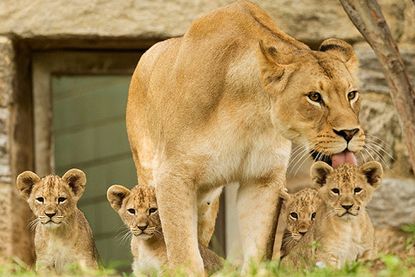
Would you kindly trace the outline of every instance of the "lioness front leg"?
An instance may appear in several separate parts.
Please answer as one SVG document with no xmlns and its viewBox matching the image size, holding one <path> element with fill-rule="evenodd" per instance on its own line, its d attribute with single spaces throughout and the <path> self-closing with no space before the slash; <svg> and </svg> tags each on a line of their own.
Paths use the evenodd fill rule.
<svg viewBox="0 0 415 277">
<path fill-rule="evenodd" d="M 174 268 L 179 266 L 183 266 L 190 270 L 191 274 L 202 275 L 204 271 L 203 262 L 198 248 L 197 227 L 197 197 L 194 185 L 190 178 L 178 177 L 176 173 L 174 176 L 168 176 L 156 183 L 156 194 L 159 213 L 167 250 L 167 255 L 170 267 Z"/>
<path fill-rule="evenodd" d="M 223 188 L 224 187 L 220 187 L 215 189 L 199 194 L 198 198 L 198 240 L 201 245 L 208 247 L 215 229 L 215 225 L 218 212 L 220 204 L 220 198 Z"/>
<path fill-rule="evenodd" d="M 244 263 L 243 270 L 246 270 L 250 261 L 257 262 L 271 255 L 267 250 L 272 250 L 267 248 L 273 240 L 278 211 L 277 210 L 279 198 L 279 191 L 280 187 L 283 183 L 276 178 L 272 178 L 264 182 L 252 182 L 242 183 L 238 191 L 238 195 L 237 204 L 238 208 L 240 229 L 244 258 Z"/>
</svg>

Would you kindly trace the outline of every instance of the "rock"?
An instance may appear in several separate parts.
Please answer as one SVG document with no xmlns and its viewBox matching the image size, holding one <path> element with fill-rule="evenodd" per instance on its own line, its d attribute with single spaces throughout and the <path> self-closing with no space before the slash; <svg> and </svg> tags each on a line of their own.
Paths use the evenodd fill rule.
<svg viewBox="0 0 415 277">
<path fill-rule="evenodd" d="M 38 0 L 26 1 L 2 0 L 0 4 L 0 16 L 2 24 L 0 26 L 0 34 L 12 33 L 24 38 L 34 38 L 38 37 L 59 38 L 79 36 L 86 37 L 100 37 L 161 38 L 182 35 L 186 30 L 192 21 L 202 14 L 232 2 L 234 0 L 218 0 L 214 1 L 202 0 L 193 1 L 181 0 L 162 1 L 164 0 L 141 1 L 127 0 L 122 1 L 108 0 L 91 0 L 86 2 L 79 0 L 68 1 L 56 0 Z M 310 0 L 306 2 L 286 0 L 266 0 L 262 1 L 254 1 L 270 13 L 282 30 L 295 37 L 306 42 L 319 42 L 328 37 L 338 37 L 353 41 L 362 40 L 361 36 L 352 24 L 338 1 L 326 1 L 323 6 L 319 0 Z"/>
<path fill-rule="evenodd" d="M 415 224 L 415 179 L 411 179 L 385 179 L 373 196 L 372 200 L 367 207 L 368 212 L 372 220 L 373 224 L 377 227 L 399 227 L 404 224 Z"/>
<path fill-rule="evenodd" d="M 354 48 L 358 56 L 360 64 L 360 71 L 359 76 L 361 88 L 362 90 L 376 92 L 389 93 L 389 88 L 386 81 L 383 73 L 382 68 L 379 62 L 370 46 L 367 43 L 363 42 L 352 45 Z M 415 46 L 412 44 L 399 44 L 398 46 L 407 71 L 413 85 L 415 82 Z"/>
</svg>

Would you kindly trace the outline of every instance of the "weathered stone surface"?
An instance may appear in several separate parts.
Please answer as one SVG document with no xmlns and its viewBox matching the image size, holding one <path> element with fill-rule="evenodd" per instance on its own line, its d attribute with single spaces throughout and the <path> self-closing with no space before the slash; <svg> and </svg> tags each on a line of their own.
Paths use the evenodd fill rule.
<svg viewBox="0 0 415 277">
<path fill-rule="evenodd" d="M 408 153 L 402 137 L 402 131 L 399 122 L 398 116 L 389 95 L 381 93 L 365 92 L 362 96 L 362 107 L 360 115 L 361 124 L 365 131 L 367 136 L 365 149 L 359 155 L 362 161 L 375 159 L 383 164 L 387 176 L 392 177 L 413 177 L 412 170 L 408 160 Z"/>
<path fill-rule="evenodd" d="M 387 226 L 398 227 L 404 224 L 415 224 L 415 179 L 385 179 L 382 184 L 374 194 L 372 201 L 368 205 L 367 209 L 374 225 L 378 227 L 385 227 Z"/>
<path fill-rule="evenodd" d="M 115 37 L 162 37 L 177 36 L 183 34 L 193 20 L 201 14 L 234 1 L 230 0 L 218 0 L 214 1 L 202 0 L 195 1 L 181 0 L 166 1 L 162 0 L 143 1 L 127 0 L 122 1 L 108 0 L 93 0 L 89 1 L 75 0 L 70 1 L 56 0 L 28 0 L 24 1 L 4 0 L 0 2 L 0 33 L 13 33 L 26 38 L 41 36 L 49 37 L 88 36 Z M 283 30 L 301 40 L 308 41 L 320 41 L 328 37 L 339 37 L 351 40 L 361 40 L 360 36 L 349 20 L 338 1 L 325 1 L 323 6 L 319 0 L 298 1 L 284 0 L 275 1 L 267 0 L 263 1 L 255 1 L 271 14 Z"/>
<path fill-rule="evenodd" d="M 13 83 L 15 72 L 15 67 L 13 62 L 14 56 L 13 46 L 11 40 L 5 37 L 0 37 L 0 182 L 10 183 L 11 179 L 10 159 L 9 152 L 9 132 L 8 134 L 10 115 L 9 106 L 11 101 L 13 90 Z"/>
<path fill-rule="evenodd" d="M 380 92 L 385 93 L 389 93 L 389 88 L 383 74 L 382 68 L 373 51 L 367 43 L 358 43 L 353 45 L 354 48 L 358 56 L 360 63 L 360 72 L 359 77 L 361 84 L 361 88 L 366 91 Z M 403 60 L 405 64 L 407 71 L 413 85 L 415 82 L 415 46 L 412 44 L 399 44 L 398 46 Z"/>
</svg>

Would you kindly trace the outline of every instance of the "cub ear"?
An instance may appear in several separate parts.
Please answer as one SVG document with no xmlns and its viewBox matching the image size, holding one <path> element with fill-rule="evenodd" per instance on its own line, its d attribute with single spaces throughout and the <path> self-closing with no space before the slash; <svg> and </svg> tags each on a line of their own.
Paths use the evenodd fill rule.
<svg viewBox="0 0 415 277">
<path fill-rule="evenodd" d="M 377 188 L 381 183 L 383 174 L 383 170 L 382 166 L 379 162 L 373 161 L 371 161 L 364 164 L 360 167 L 360 171 L 364 174 L 368 183 L 375 188 Z"/>
<path fill-rule="evenodd" d="M 107 191 L 107 198 L 112 208 L 116 211 L 120 209 L 125 198 L 130 194 L 130 190 L 120 185 L 112 185 Z"/>
<path fill-rule="evenodd" d="M 287 54 L 280 51 L 274 46 L 266 46 L 262 39 L 259 43 L 259 47 L 257 55 L 260 71 L 260 78 L 263 85 L 265 89 L 269 88 L 271 90 L 276 93 L 283 91 L 286 86 L 289 79 L 288 77 L 294 72 L 294 67 L 288 65 L 292 64 L 292 55 Z"/>
<path fill-rule="evenodd" d="M 333 168 L 325 162 L 319 161 L 315 163 L 311 166 L 310 173 L 313 182 L 319 186 L 321 187 L 325 185 L 327 180 L 327 176 L 332 172 L 333 172 Z"/>
<path fill-rule="evenodd" d="M 323 41 L 319 47 L 319 51 L 326 52 L 331 54 L 337 57 L 346 64 L 347 67 L 352 74 L 356 74 L 358 67 L 358 60 L 354 50 L 352 46 L 346 42 L 339 39 L 331 38 Z"/>
<path fill-rule="evenodd" d="M 25 171 L 19 175 L 18 176 L 16 180 L 16 186 L 21 196 L 26 200 L 29 198 L 32 191 L 34 185 L 42 179 L 39 176 L 33 172 L 29 171 Z"/>
<path fill-rule="evenodd" d="M 79 199 L 82 195 L 85 189 L 86 183 L 86 177 L 85 173 L 81 170 L 77 169 L 69 169 L 62 177 L 62 179 L 68 184 L 75 196 L 75 197 Z"/>
</svg>

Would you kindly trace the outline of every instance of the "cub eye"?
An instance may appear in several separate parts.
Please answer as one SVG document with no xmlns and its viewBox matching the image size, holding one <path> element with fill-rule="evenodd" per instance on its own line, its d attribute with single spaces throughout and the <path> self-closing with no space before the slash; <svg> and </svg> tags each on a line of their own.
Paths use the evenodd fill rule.
<svg viewBox="0 0 415 277">
<path fill-rule="evenodd" d="M 38 197 L 37 196 L 36 201 L 40 203 L 44 203 L 44 198 L 42 197 Z"/>
<path fill-rule="evenodd" d="M 63 197 L 59 197 L 58 200 L 59 205 L 60 204 L 64 203 L 67 199 L 68 198 Z"/>
<path fill-rule="evenodd" d="M 318 92 L 310 92 L 308 95 L 308 97 L 311 101 L 320 103 L 322 101 L 322 97 L 320 93 Z"/>
<path fill-rule="evenodd" d="M 340 194 L 340 192 L 338 188 L 334 188 L 330 190 L 335 194 Z"/>
<path fill-rule="evenodd" d="M 152 214 L 156 212 L 157 210 L 157 208 L 150 208 L 149 210 L 149 214 Z"/>
<path fill-rule="evenodd" d="M 129 214 L 135 215 L 135 209 L 128 209 L 128 211 L 127 209 L 128 213 L 131 213 Z"/>
<path fill-rule="evenodd" d="M 353 100 L 354 99 L 355 99 L 358 94 L 358 92 L 356 91 L 353 91 L 349 92 L 347 96 L 349 101 Z"/>
<path fill-rule="evenodd" d="M 363 189 L 359 187 L 355 187 L 357 188 L 354 188 L 354 193 L 357 194 L 361 192 L 362 190 Z"/>
<path fill-rule="evenodd" d="M 311 220 L 314 220 L 316 216 L 316 212 L 313 212 L 311 216 Z"/>
<path fill-rule="evenodd" d="M 294 212 L 291 212 L 290 215 L 290 217 L 296 220 L 298 219 L 298 214 Z"/>
</svg>

